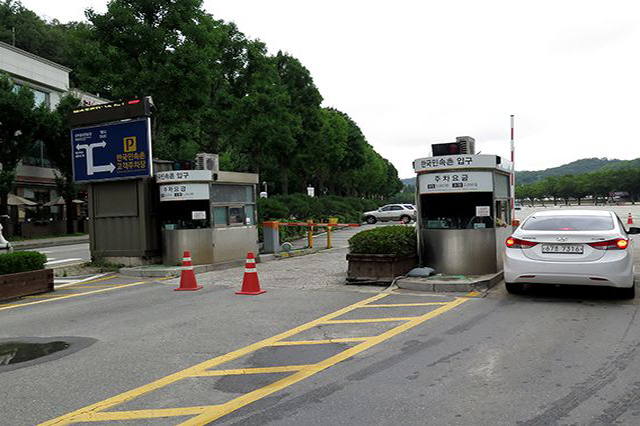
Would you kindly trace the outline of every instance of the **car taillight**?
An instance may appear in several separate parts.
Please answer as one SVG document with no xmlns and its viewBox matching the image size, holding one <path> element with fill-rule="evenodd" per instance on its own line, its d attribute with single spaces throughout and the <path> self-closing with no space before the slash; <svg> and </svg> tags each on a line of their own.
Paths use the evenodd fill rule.
<svg viewBox="0 0 640 426">
<path fill-rule="evenodd" d="M 519 239 L 512 237 L 508 237 L 505 243 L 508 248 L 518 248 L 525 249 L 533 247 L 537 245 L 539 243 Z"/>
<path fill-rule="evenodd" d="M 619 239 L 614 239 L 600 242 L 592 243 L 587 244 L 595 249 L 602 250 L 622 250 L 626 249 L 629 245 L 629 240 L 621 238 L 617 238 Z"/>
</svg>

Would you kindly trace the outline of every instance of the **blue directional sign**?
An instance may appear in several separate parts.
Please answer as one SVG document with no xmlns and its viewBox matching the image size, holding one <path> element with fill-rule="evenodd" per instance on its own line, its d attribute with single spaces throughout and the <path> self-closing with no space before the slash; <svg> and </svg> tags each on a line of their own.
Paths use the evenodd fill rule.
<svg viewBox="0 0 640 426">
<path fill-rule="evenodd" d="M 149 117 L 130 121 L 73 129 L 71 134 L 74 180 L 78 182 L 85 182 L 135 178 L 153 175 L 150 129 Z"/>
</svg>

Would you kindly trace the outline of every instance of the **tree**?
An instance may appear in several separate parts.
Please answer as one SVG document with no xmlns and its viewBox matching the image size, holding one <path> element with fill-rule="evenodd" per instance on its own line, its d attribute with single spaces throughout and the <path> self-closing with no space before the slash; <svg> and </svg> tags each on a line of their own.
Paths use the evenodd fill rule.
<svg viewBox="0 0 640 426">
<path fill-rule="evenodd" d="M 79 105 L 80 100 L 70 95 L 63 97 L 48 121 L 47 126 L 47 136 L 45 144 L 47 155 L 60 174 L 56 174 L 56 184 L 58 193 L 62 196 L 65 202 L 66 216 L 66 226 L 68 234 L 75 233 L 74 220 L 76 219 L 75 208 L 73 201 L 77 195 L 78 189 L 73 180 L 73 171 L 70 140 L 70 128 L 68 118 L 73 109 Z"/>
<path fill-rule="evenodd" d="M 289 181 L 288 177 L 290 168 L 296 168 L 296 173 L 303 178 L 298 180 L 296 189 L 302 191 L 311 180 L 314 174 L 309 173 L 311 163 L 319 160 L 314 154 L 320 149 L 330 149 L 330 145 L 335 145 L 332 141 L 320 138 L 323 124 L 320 105 L 323 99 L 313 80 L 309 71 L 301 64 L 299 60 L 279 50 L 274 59 L 275 65 L 282 84 L 289 96 L 291 113 L 296 115 L 300 125 L 294 132 L 295 144 L 293 148 L 299 155 L 285 156 L 288 161 L 286 165 L 282 164 L 283 178 L 283 193 L 289 193 Z"/>
<path fill-rule="evenodd" d="M 245 89 L 244 95 L 235 103 L 231 121 L 232 125 L 229 143 L 245 156 L 248 171 L 260 173 L 262 180 L 279 184 L 276 192 L 287 193 L 291 158 L 299 154 L 295 151 L 296 142 L 295 135 L 301 131 L 301 123 L 299 117 L 290 109 L 290 98 L 278 75 L 273 58 L 266 56 L 266 48 L 263 43 L 254 41 L 248 44 L 247 55 L 247 65 L 241 77 Z"/>
<path fill-rule="evenodd" d="M 8 194 L 12 191 L 15 178 L 15 172 L 19 162 L 22 158 L 33 146 L 38 139 L 42 138 L 44 129 L 50 113 L 45 105 L 35 107 L 33 94 L 31 90 L 22 85 L 17 91 L 12 81 L 5 75 L 0 75 L 0 160 L 2 164 L 2 170 L 0 170 L 0 215 L 8 215 Z"/>
<path fill-rule="evenodd" d="M 16 27 L 18 47 L 73 68 L 71 85 L 114 100 L 151 95 L 157 108 L 152 126 L 155 155 L 170 160 L 193 159 L 197 152 L 216 152 L 220 154 L 221 165 L 228 170 L 258 172 L 261 180 L 269 183 L 271 194 L 303 191 L 307 184 L 313 184 L 321 194 L 355 195 L 380 199 L 401 189 L 395 168 L 370 146 L 358 125 L 346 114 L 335 109 L 321 107 L 322 97 L 308 69 L 295 57 L 281 51 L 271 57 L 262 41 L 248 39 L 234 24 L 218 20 L 203 10 L 201 0 L 110 0 L 105 13 L 86 10 L 87 22 L 62 23 L 42 19 L 13 0 L 0 0 L 0 40 L 9 41 L 12 36 L 11 28 Z"/>
<path fill-rule="evenodd" d="M 202 10 L 201 0 L 148 0 L 144 1 L 126 0 L 111 0 L 104 15 L 88 9 L 87 15 L 94 29 L 94 34 L 107 65 L 100 71 L 99 86 L 91 89 L 114 99 L 132 98 L 147 95 L 153 96 L 157 109 L 152 130 L 155 151 L 158 155 L 172 159 L 192 159 L 199 148 L 202 113 L 210 101 L 211 87 L 216 68 L 212 66 L 219 58 L 216 39 L 222 35 L 218 30 L 220 25 Z"/>
</svg>

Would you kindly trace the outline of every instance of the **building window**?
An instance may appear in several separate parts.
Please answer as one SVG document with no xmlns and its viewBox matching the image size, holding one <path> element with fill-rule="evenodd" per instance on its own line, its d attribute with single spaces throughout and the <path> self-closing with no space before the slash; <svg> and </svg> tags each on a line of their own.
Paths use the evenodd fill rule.
<svg viewBox="0 0 640 426">
<path fill-rule="evenodd" d="M 28 86 L 24 86 L 31 90 L 34 96 L 34 102 L 35 106 L 40 107 L 38 106 L 44 105 L 48 107 L 50 106 L 49 97 L 49 93 Z M 14 84 L 13 91 L 15 93 L 17 93 L 23 85 L 21 84 Z"/>
<path fill-rule="evenodd" d="M 36 141 L 36 142 L 23 158 L 22 163 L 25 165 L 41 167 L 52 167 L 51 163 L 46 154 L 44 145 L 44 141 Z"/>
</svg>

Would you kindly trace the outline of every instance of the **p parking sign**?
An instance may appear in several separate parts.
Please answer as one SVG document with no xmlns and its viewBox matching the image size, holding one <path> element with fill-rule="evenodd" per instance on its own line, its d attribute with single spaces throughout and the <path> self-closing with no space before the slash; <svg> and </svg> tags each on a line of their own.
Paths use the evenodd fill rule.
<svg viewBox="0 0 640 426">
<path fill-rule="evenodd" d="M 150 118 L 143 118 L 124 122 L 113 123 L 73 129 L 71 135 L 74 181 L 79 182 L 90 182 L 145 177 L 153 175 L 150 124 Z"/>
</svg>

